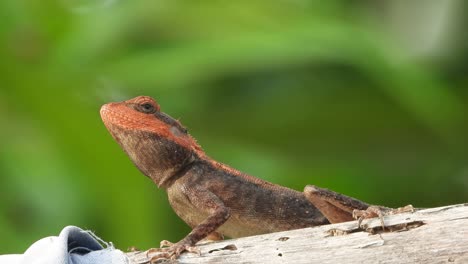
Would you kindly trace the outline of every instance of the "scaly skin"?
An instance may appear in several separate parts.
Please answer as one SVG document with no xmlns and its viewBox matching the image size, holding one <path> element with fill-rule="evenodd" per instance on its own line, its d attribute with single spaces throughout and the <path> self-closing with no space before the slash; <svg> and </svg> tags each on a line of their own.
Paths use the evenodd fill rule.
<svg viewBox="0 0 468 264">
<path fill-rule="evenodd" d="M 140 96 L 127 101 L 105 104 L 101 109 L 102 120 L 111 134 L 142 173 L 150 178 L 158 187 L 166 189 L 170 203 L 177 215 L 194 229 L 178 243 L 161 242 L 169 248 L 154 249 L 149 252 L 154 261 L 160 258 L 176 258 L 184 251 L 198 252 L 194 244 L 207 237 L 220 238 L 224 235 L 234 238 L 315 226 L 353 220 L 353 209 L 364 210 L 369 207 L 366 203 L 340 194 L 313 186 L 307 186 L 303 193 L 250 176 L 209 158 L 195 140 L 178 121 L 160 111 L 160 107 L 152 97 Z M 365 217 L 375 216 L 371 214 Z"/>
</svg>

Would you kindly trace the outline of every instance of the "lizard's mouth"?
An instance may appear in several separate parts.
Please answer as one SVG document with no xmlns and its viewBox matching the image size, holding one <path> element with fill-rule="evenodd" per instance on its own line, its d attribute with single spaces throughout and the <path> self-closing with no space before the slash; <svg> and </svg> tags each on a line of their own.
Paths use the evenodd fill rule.
<svg viewBox="0 0 468 264">
<path fill-rule="evenodd" d="M 105 126 L 109 129 L 109 127 L 111 124 L 115 124 L 115 112 L 110 109 L 112 104 L 113 103 L 108 103 L 110 104 L 106 104 L 101 107 L 100 112 L 101 119 L 102 119 Z"/>
</svg>

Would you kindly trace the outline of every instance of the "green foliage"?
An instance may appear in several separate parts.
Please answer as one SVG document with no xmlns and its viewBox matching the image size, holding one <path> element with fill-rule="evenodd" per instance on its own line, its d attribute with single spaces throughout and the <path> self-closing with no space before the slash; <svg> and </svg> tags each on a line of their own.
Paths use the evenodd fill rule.
<svg viewBox="0 0 468 264">
<path fill-rule="evenodd" d="M 316 184 L 377 204 L 399 206 L 411 203 L 418 207 L 466 202 L 468 197 L 467 142 L 466 49 L 457 49 L 458 57 L 447 60 L 418 59 L 379 23 L 364 1 L 234 1 L 75 1 L 69 0 L 47 1 L 0 1 L 0 125 L 0 253 L 20 253 L 38 238 L 55 234 L 65 225 L 76 225 L 93 231 L 122 249 L 132 246 L 147 248 L 157 246 L 161 239 L 177 241 L 190 230 L 170 209 L 165 194 L 139 173 L 104 128 L 99 117 L 99 108 L 104 103 L 144 94 L 156 97 L 164 111 L 181 120 L 210 156 L 253 175 L 300 190 L 307 184 Z"/>
</svg>

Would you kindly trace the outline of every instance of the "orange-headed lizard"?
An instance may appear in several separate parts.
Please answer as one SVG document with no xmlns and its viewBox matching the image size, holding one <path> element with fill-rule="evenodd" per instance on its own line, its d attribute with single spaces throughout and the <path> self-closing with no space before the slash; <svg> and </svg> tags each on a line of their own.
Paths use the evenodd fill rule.
<svg viewBox="0 0 468 264">
<path fill-rule="evenodd" d="M 303 193 L 250 176 L 208 157 L 179 121 L 160 111 L 160 107 L 155 100 L 147 96 L 140 96 L 127 101 L 105 104 L 100 111 L 103 122 L 111 134 L 142 173 L 150 178 L 160 188 L 166 189 L 170 204 L 178 216 L 193 229 L 186 237 L 174 244 L 167 241 L 160 242 L 165 248 L 151 249 L 148 256 L 154 260 L 161 258 L 176 258 L 184 251 L 197 252 L 196 243 L 204 238 L 219 239 L 224 235 L 234 238 L 348 221 L 358 218 L 366 218 L 380 216 L 385 207 L 376 207 L 350 197 L 311 185 L 305 187 Z"/>
</svg>

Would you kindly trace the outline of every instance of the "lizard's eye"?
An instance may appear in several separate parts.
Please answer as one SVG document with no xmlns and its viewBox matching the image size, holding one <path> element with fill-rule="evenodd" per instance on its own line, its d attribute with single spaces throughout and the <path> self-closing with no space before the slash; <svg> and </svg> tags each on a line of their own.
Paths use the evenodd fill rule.
<svg viewBox="0 0 468 264">
<path fill-rule="evenodd" d="M 144 103 L 140 105 L 139 104 L 139 109 L 137 109 L 144 113 L 155 113 L 156 111 L 156 109 L 153 104 L 148 103 Z"/>
</svg>

